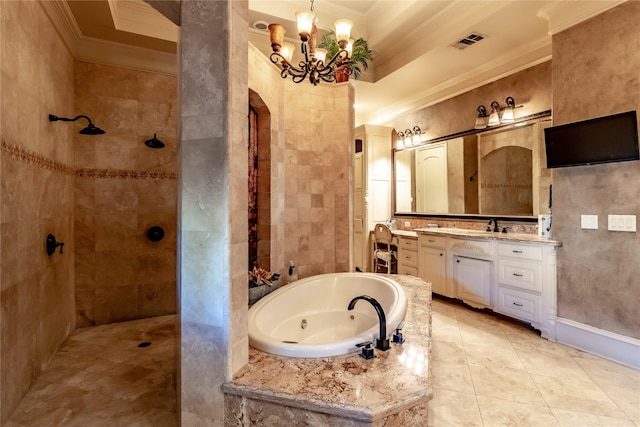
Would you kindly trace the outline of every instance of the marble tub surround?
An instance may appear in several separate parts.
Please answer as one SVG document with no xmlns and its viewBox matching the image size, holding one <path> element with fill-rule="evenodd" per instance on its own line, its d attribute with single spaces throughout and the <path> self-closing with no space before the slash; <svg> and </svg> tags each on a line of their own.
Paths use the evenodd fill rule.
<svg viewBox="0 0 640 427">
<path fill-rule="evenodd" d="M 554 246 L 560 246 L 563 244 L 559 241 L 550 239 L 545 239 L 540 237 L 536 234 L 518 233 L 487 232 L 486 230 L 480 230 L 456 228 L 418 228 L 414 231 L 419 234 L 430 235 L 442 235 L 462 237 L 466 239 L 478 239 L 483 240 L 485 239 L 496 240 L 529 243 L 535 243 L 546 244 Z"/>
<path fill-rule="evenodd" d="M 223 387 L 225 394 L 225 425 L 230 426 L 257 423 L 263 425 L 282 425 L 286 423 L 306 422 L 311 425 L 321 425 L 326 422 L 343 425 L 426 425 L 428 413 L 428 402 L 432 396 L 430 383 L 431 315 L 431 289 L 429 284 L 418 278 L 407 276 L 393 276 L 404 288 L 408 301 L 403 332 L 406 342 L 402 345 L 393 344 L 390 350 L 386 352 L 375 350 L 376 358 L 366 360 L 357 353 L 333 357 L 308 359 L 283 357 L 249 348 L 249 363 L 238 372 L 231 381 L 226 382 Z"/>
</svg>

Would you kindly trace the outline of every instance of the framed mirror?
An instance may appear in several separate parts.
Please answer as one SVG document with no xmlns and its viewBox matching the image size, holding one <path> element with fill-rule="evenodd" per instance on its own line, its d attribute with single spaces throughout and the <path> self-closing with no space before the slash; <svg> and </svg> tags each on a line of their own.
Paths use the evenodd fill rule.
<svg viewBox="0 0 640 427">
<path fill-rule="evenodd" d="M 549 205 L 552 180 L 552 173 L 546 166 L 544 139 L 544 128 L 551 126 L 550 114 L 540 119 L 478 131 L 471 131 L 449 138 L 440 138 L 410 149 L 394 150 L 393 162 L 394 172 L 395 215 L 405 214 L 433 216 L 491 216 L 530 219 L 551 211 Z"/>
</svg>

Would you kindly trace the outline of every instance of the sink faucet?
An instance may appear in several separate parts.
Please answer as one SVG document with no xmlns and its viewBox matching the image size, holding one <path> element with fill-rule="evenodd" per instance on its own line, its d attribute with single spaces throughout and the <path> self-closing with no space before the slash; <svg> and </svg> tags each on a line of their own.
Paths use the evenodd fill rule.
<svg viewBox="0 0 640 427">
<path fill-rule="evenodd" d="M 491 226 L 493 222 L 494 227 L 493 232 L 499 232 L 498 222 L 497 219 L 494 218 L 489 220 L 486 231 L 488 232 L 491 231 Z"/>
<path fill-rule="evenodd" d="M 376 311 L 378 316 L 379 322 L 379 337 L 376 341 L 376 345 L 375 348 L 382 351 L 387 351 L 390 347 L 389 340 L 387 339 L 386 328 L 386 317 L 383 309 L 379 302 L 375 299 L 367 295 L 362 295 L 356 297 L 351 300 L 348 306 L 348 310 L 353 310 L 357 301 L 361 299 L 365 300 L 372 304 Z"/>
</svg>

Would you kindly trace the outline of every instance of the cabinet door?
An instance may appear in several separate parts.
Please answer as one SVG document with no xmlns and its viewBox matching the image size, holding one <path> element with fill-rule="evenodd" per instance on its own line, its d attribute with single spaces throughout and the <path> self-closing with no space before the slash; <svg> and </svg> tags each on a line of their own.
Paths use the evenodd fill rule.
<svg viewBox="0 0 640 427">
<path fill-rule="evenodd" d="M 460 298 L 471 305 L 485 307 L 491 307 L 491 261 L 480 259 L 457 256 L 453 256 L 453 278 L 457 292 L 457 297 Z"/>
<path fill-rule="evenodd" d="M 442 249 L 427 247 L 422 246 L 419 250 L 419 260 L 418 271 L 420 278 L 432 284 L 432 292 L 442 295 L 452 297 L 452 295 L 448 295 L 446 284 L 446 251 Z"/>
</svg>

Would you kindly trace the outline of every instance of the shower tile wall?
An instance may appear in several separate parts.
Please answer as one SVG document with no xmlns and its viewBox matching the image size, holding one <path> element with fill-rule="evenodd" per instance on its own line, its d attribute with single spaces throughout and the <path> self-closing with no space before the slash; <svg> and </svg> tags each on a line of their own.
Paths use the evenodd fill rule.
<svg viewBox="0 0 640 427">
<path fill-rule="evenodd" d="M 0 423 L 4 423 L 36 378 L 44 369 L 59 346 L 75 327 L 73 284 L 74 268 L 73 197 L 73 155 L 72 140 L 77 126 L 69 123 L 48 123 L 48 113 L 66 116 L 73 115 L 73 60 L 38 2 L 2 2 L 0 6 L 0 86 L 2 93 L 0 104 L 0 135 L 2 143 L 0 162 L 0 244 L 3 255 L 0 259 L 1 283 L 1 344 Z M 65 243 L 63 254 L 47 255 L 45 249 L 46 236 L 50 233 Z"/>
<path fill-rule="evenodd" d="M 95 124 L 107 132 L 88 141 L 81 135 L 75 135 L 75 168 L 76 306 L 78 327 L 176 313 L 176 208 L 177 204 L 176 175 L 177 130 L 176 77 L 79 61 L 75 61 L 75 113 L 89 115 Z M 160 242 L 152 242 L 145 235 L 150 226 L 161 226 L 166 234 Z M 143 144 L 155 134 L 166 146 L 162 149 L 151 149 Z"/>
</svg>

